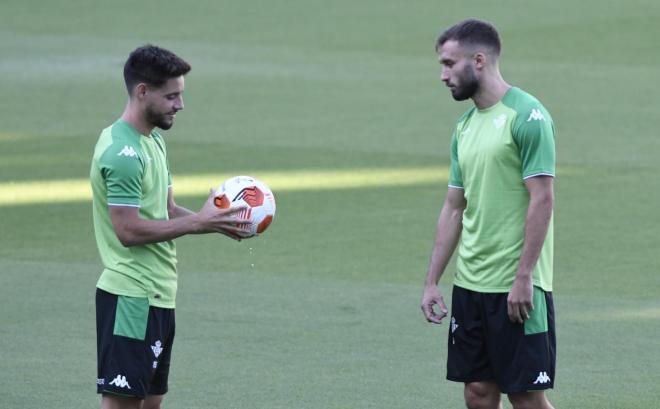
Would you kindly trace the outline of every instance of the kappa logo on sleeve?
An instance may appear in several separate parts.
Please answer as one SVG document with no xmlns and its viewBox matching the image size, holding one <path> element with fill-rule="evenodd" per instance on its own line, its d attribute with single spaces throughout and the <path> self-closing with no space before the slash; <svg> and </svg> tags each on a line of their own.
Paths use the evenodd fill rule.
<svg viewBox="0 0 660 409">
<path fill-rule="evenodd" d="M 527 120 L 527 122 L 529 122 L 533 120 L 538 120 L 543 121 L 546 119 L 545 118 L 539 109 L 532 109 L 532 110 Z"/>
<path fill-rule="evenodd" d="M 133 157 L 137 157 L 138 155 L 132 146 L 125 145 L 121 151 L 119 152 L 117 156 Z"/>
</svg>

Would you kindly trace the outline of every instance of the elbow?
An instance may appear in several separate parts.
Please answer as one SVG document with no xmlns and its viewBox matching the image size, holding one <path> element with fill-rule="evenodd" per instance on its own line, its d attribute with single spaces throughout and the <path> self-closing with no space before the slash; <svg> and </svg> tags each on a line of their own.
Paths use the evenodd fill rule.
<svg viewBox="0 0 660 409">
<path fill-rule="evenodd" d="M 540 208 L 552 212 L 554 205 L 554 195 L 552 191 L 548 192 L 545 192 L 536 196 L 531 199 L 530 205 L 534 205 L 534 207 Z"/>
<path fill-rule="evenodd" d="M 117 237 L 119 241 L 122 245 L 123 246 L 127 248 L 140 244 L 137 240 L 135 236 L 127 232 L 117 232 Z"/>
</svg>

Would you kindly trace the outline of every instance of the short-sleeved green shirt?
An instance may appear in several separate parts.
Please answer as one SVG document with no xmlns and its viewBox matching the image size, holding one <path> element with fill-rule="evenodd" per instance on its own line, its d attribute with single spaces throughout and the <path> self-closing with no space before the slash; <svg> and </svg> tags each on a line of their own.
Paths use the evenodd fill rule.
<svg viewBox="0 0 660 409">
<path fill-rule="evenodd" d="M 497 104 L 482 111 L 474 107 L 464 114 L 457 123 L 451 142 L 451 166 L 449 187 L 463 189 L 467 204 L 463 214 L 462 230 L 454 282 L 458 286 L 480 292 L 510 292 L 518 266 L 524 239 L 524 231 L 529 200 L 529 194 L 524 183 L 525 179 L 541 175 L 555 176 L 555 151 L 554 128 L 551 116 L 536 98 L 513 86 Z M 553 223 L 551 219 L 549 229 L 539 259 L 533 273 L 533 283 L 546 291 L 552 291 L 553 265 Z"/>
<path fill-rule="evenodd" d="M 103 130 L 95 147 L 90 174 L 93 196 L 93 216 L 95 235 L 104 268 L 96 286 L 113 294 L 135 297 L 147 297 L 150 305 L 165 308 L 174 308 L 177 283 L 176 256 L 175 244 L 172 240 L 152 244 L 124 247 L 117 238 L 109 212 L 109 206 L 131 206 L 139 208 L 140 218 L 158 220 L 168 220 L 167 200 L 171 177 L 168 169 L 166 148 L 162 136 L 155 131 L 148 136 L 142 135 L 128 123 L 120 120 Z"/>
</svg>

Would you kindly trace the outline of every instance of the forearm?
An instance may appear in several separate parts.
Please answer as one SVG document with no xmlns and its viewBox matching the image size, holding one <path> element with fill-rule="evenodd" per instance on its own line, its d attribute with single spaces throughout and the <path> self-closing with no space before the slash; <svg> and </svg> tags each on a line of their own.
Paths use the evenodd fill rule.
<svg viewBox="0 0 660 409">
<path fill-rule="evenodd" d="M 191 215 L 196 213 L 184 207 L 177 205 L 176 205 L 172 207 L 174 208 L 168 209 L 169 218 L 171 219 L 175 219 L 181 217 Z"/>
<path fill-rule="evenodd" d="M 462 224 L 463 208 L 453 208 L 445 204 L 439 216 L 435 241 L 425 282 L 426 286 L 437 284 L 445 269 L 455 249 L 461 234 Z"/>
<path fill-rule="evenodd" d="M 183 215 L 170 220 L 149 220 L 140 218 L 124 225 L 119 229 L 114 230 L 123 232 L 117 236 L 122 244 L 127 247 L 161 242 L 171 240 L 187 234 L 203 232 L 200 224 L 197 219 L 197 215 L 193 213 L 189 214 Z"/>
<path fill-rule="evenodd" d="M 552 216 L 553 208 L 553 199 L 552 195 L 545 195 L 535 198 L 531 198 L 527 213 L 525 227 L 524 240 L 516 278 L 531 278 L 535 266 L 537 262 L 547 235 L 549 224 Z"/>
</svg>

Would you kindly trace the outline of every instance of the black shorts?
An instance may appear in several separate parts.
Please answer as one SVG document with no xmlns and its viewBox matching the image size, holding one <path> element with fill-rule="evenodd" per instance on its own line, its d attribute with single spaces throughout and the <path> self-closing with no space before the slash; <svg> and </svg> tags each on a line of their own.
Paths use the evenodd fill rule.
<svg viewBox="0 0 660 409">
<path fill-rule="evenodd" d="M 96 297 L 97 337 L 97 393 L 132 397 L 143 399 L 147 395 L 161 395 L 167 393 L 171 351 L 175 330 L 175 318 L 174 309 L 159 308 L 150 306 L 147 298 L 118 296 L 97 288 Z"/>
<path fill-rule="evenodd" d="M 556 347 L 553 300 L 551 293 L 534 286 L 534 310 L 530 312 L 530 318 L 523 324 L 513 323 L 508 319 L 507 302 L 508 293 L 481 293 L 454 286 L 448 344 L 447 379 L 460 382 L 494 381 L 504 394 L 549 389 L 554 386 Z"/>
</svg>

